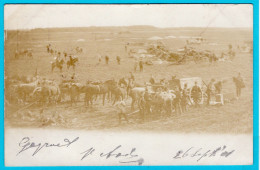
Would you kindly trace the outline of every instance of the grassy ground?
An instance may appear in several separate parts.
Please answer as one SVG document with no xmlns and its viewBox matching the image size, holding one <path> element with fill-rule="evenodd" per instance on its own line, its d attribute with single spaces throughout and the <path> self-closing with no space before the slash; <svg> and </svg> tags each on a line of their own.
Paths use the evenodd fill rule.
<svg viewBox="0 0 260 170">
<path fill-rule="evenodd" d="M 65 103 L 56 107 L 50 106 L 44 110 L 44 115 L 61 115 L 62 121 L 53 126 L 58 128 L 95 129 L 138 130 L 142 130 L 188 132 L 196 132 L 235 133 L 252 133 L 253 126 L 252 122 L 253 102 L 253 59 L 252 54 L 243 53 L 236 51 L 236 58 L 231 62 L 221 62 L 210 64 L 206 62 L 197 64 L 192 61 L 184 65 L 172 65 L 168 63 L 156 64 L 150 66 L 145 65 L 143 73 L 135 72 L 136 82 L 143 83 L 149 80 L 152 73 L 157 81 L 162 78 L 170 79 L 173 74 L 179 78 L 192 77 L 201 77 L 207 84 L 212 77 L 218 80 L 227 80 L 223 87 L 223 93 L 235 92 L 235 87 L 231 78 L 241 72 L 247 88 L 243 89 L 241 98 L 221 106 L 202 107 L 197 109 L 191 107 L 189 111 L 181 115 L 173 115 L 168 118 L 163 118 L 141 124 L 139 123 L 137 114 L 133 114 L 129 117 L 132 123 L 119 126 L 116 111 L 109 103 L 102 107 L 100 99 L 97 101 L 92 108 L 85 108 L 82 103 L 72 107 Z M 80 62 L 76 69 L 76 73 L 80 82 L 84 82 L 87 80 L 106 80 L 112 78 L 120 78 L 124 76 L 129 76 L 129 71 L 133 71 L 134 61 L 125 51 L 124 45 L 128 42 L 139 42 L 152 43 L 147 38 L 155 36 L 163 37 L 170 36 L 178 37 L 174 39 L 161 39 L 169 49 L 175 50 L 184 46 L 185 40 L 180 36 L 197 36 L 202 29 L 164 29 L 164 30 L 148 28 L 128 29 L 131 31 L 126 31 L 122 28 L 109 28 L 105 29 L 98 28 L 94 34 L 92 30 L 48 30 L 38 30 L 26 32 L 20 32 L 18 37 L 15 33 L 10 34 L 9 38 L 6 42 L 5 47 L 5 75 L 10 76 L 15 74 L 32 76 L 35 72 L 36 68 L 41 76 L 52 79 L 59 80 L 60 74 L 58 70 L 51 74 L 50 63 L 54 59 L 46 51 L 46 44 L 51 43 L 58 51 L 70 51 L 77 46 L 81 47 L 84 51 L 79 57 Z M 213 50 L 219 57 L 222 52 L 228 51 L 228 44 L 232 44 L 234 48 L 245 41 L 252 40 L 252 32 L 248 30 L 234 29 L 209 29 L 204 33 L 203 37 L 207 39 L 207 43 L 195 46 L 195 48 Z M 39 108 L 34 106 L 23 111 L 30 116 L 22 116 L 18 114 L 5 119 L 6 126 L 39 127 L 40 123 Z M 33 59 L 25 59 L 14 60 L 13 56 L 14 48 L 33 48 Z M 97 53 L 110 56 L 110 61 L 109 65 L 105 65 L 104 58 L 101 64 L 98 64 Z M 15 106 L 5 106 L 5 114 L 12 113 L 18 108 Z M 117 65 L 116 60 L 117 55 L 122 57 L 121 65 Z M 65 69 L 63 74 L 71 75 L 73 72 Z M 126 103 L 130 105 L 131 100 L 129 98 Z"/>
</svg>

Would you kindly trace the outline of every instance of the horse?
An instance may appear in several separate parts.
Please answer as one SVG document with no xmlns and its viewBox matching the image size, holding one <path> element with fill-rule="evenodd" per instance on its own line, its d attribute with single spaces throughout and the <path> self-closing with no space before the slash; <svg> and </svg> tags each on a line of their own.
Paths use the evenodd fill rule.
<svg viewBox="0 0 260 170">
<path fill-rule="evenodd" d="M 118 84 L 121 88 L 122 85 L 126 87 L 128 86 L 128 84 L 127 80 L 123 77 L 124 78 L 119 79 Z"/>
<path fill-rule="evenodd" d="M 131 110 L 134 110 L 134 105 L 138 102 L 140 98 L 145 92 L 145 87 L 135 87 L 131 89 L 130 88 L 129 95 L 132 99 L 131 108 Z"/>
<path fill-rule="evenodd" d="M 168 92 L 156 92 L 152 97 L 152 102 L 151 100 L 153 113 L 161 114 L 160 115 L 161 117 L 163 112 L 168 113 L 168 115 L 171 115 L 173 106 L 174 99 L 176 98 L 176 95 L 172 93 Z"/>
<path fill-rule="evenodd" d="M 86 87 L 85 85 L 83 90 L 85 94 L 85 105 L 89 106 L 89 104 L 93 105 L 93 96 L 99 94 L 100 92 L 100 87 L 99 85 L 87 84 Z"/>
<path fill-rule="evenodd" d="M 16 86 L 15 91 L 17 94 L 19 99 L 22 99 L 23 102 L 26 102 L 28 98 L 29 97 L 30 97 L 34 90 L 37 86 L 38 85 L 38 81 L 36 81 L 31 83 L 27 83 L 19 84 L 20 85 Z"/>
<path fill-rule="evenodd" d="M 56 67 L 60 69 L 60 72 L 62 72 L 63 64 L 64 64 L 64 60 L 62 59 L 60 60 L 55 62 L 51 62 L 52 71 L 52 73 L 55 67 Z"/>
<path fill-rule="evenodd" d="M 70 58 L 67 62 L 67 68 L 68 70 L 71 66 L 73 69 L 74 70 L 75 70 L 75 66 L 77 65 L 74 65 L 78 62 L 78 58 L 76 57 L 77 58 L 72 58 L 70 55 Z"/>
<path fill-rule="evenodd" d="M 123 99 L 126 97 L 126 89 L 124 89 L 124 88 L 117 85 L 113 86 L 111 90 L 111 94 L 115 96 L 113 104 L 114 106 L 115 102 L 120 100 L 120 98 Z"/>
<path fill-rule="evenodd" d="M 79 83 L 69 83 L 69 94 L 71 103 L 71 107 L 74 102 L 76 105 L 76 101 L 80 100 L 79 99 L 80 94 L 85 92 L 84 90 L 85 86 Z"/>
<path fill-rule="evenodd" d="M 52 84 L 54 85 L 50 85 L 40 86 L 35 88 L 32 94 L 32 96 L 36 96 L 41 103 L 53 103 L 57 104 L 61 99 L 61 95 L 59 86 Z"/>
<path fill-rule="evenodd" d="M 114 87 L 116 86 L 116 82 L 113 80 L 109 80 L 105 81 L 106 82 L 100 84 L 99 87 L 100 87 L 100 91 L 99 94 L 103 96 L 102 102 L 104 106 L 105 102 L 106 94 L 108 94 L 108 97 L 110 100 L 111 96 L 111 92 L 113 88 Z"/>
</svg>

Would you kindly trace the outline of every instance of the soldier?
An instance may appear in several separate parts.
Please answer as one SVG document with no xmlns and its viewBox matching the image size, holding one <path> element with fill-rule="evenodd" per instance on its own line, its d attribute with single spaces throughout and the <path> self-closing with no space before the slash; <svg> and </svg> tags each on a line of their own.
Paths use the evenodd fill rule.
<svg viewBox="0 0 260 170">
<path fill-rule="evenodd" d="M 195 107 L 199 107 L 199 101 L 201 97 L 201 90 L 199 86 L 198 87 L 197 82 L 195 82 L 195 84 L 192 88 L 191 93 L 195 106 Z"/>
<path fill-rule="evenodd" d="M 206 94 L 207 92 L 207 98 L 208 96 L 207 101 L 207 105 L 210 105 L 210 101 L 213 94 L 214 96 L 215 86 L 214 85 L 215 79 L 211 79 L 211 80 L 207 87 Z"/>
<path fill-rule="evenodd" d="M 241 89 L 245 87 L 245 85 L 240 73 L 238 73 L 238 76 L 233 79 L 235 79 L 234 83 L 235 81 L 236 91 L 237 97 L 238 99 L 241 95 Z"/>
<path fill-rule="evenodd" d="M 143 93 L 140 99 L 139 98 L 138 104 L 140 111 L 140 118 L 143 123 L 145 119 L 145 107 L 146 103 L 144 98 L 144 94 Z"/>
<path fill-rule="evenodd" d="M 129 123 L 126 112 L 126 103 L 123 101 L 121 96 L 120 95 L 120 100 L 117 102 L 115 106 L 116 106 L 118 110 L 119 122 L 119 126 L 121 123 L 122 117 L 124 117 L 124 119 L 125 119 L 127 123 Z"/>
<path fill-rule="evenodd" d="M 155 82 L 153 75 L 151 75 L 151 77 L 149 81 L 152 85 L 156 83 Z"/>
<path fill-rule="evenodd" d="M 109 62 L 109 58 L 106 54 L 105 59 L 107 66 Z"/>
<path fill-rule="evenodd" d="M 121 58 L 118 56 L 116 58 L 118 65 L 120 65 Z"/>
<path fill-rule="evenodd" d="M 150 93 L 149 95 L 148 90 L 146 87 L 145 89 L 144 97 L 145 101 L 145 114 L 146 112 L 149 116 L 150 112 L 150 106 L 151 108 L 150 104 L 151 98 L 150 97 Z"/>
<path fill-rule="evenodd" d="M 143 72 L 143 63 L 142 59 L 140 59 L 139 64 L 140 72 Z"/>
<path fill-rule="evenodd" d="M 182 114 L 181 105 L 180 107 L 181 97 L 181 93 L 178 87 L 175 87 L 175 92 L 176 98 L 174 100 L 174 106 L 176 114 Z"/>
<path fill-rule="evenodd" d="M 187 111 L 187 100 L 189 96 L 188 97 L 188 93 L 187 84 L 184 84 L 184 88 L 182 90 L 181 104 L 181 108 L 183 113 Z"/>
<path fill-rule="evenodd" d="M 65 52 L 63 52 L 65 60 L 66 60 L 68 54 Z"/>
</svg>

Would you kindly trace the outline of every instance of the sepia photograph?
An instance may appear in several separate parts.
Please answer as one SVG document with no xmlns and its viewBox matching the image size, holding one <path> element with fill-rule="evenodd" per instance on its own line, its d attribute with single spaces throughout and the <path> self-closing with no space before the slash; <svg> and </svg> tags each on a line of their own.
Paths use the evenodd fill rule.
<svg viewBox="0 0 260 170">
<path fill-rule="evenodd" d="M 253 4 L 101 4 L 6 4 L 4 8 L 4 118 L 5 140 L 5 166 L 60 166 L 151 165 L 253 165 Z"/>
</svg>

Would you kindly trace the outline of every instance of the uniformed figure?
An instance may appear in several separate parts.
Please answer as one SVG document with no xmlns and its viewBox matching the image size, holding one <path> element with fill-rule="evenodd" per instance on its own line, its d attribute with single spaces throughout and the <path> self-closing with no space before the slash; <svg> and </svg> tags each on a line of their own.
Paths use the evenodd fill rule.
<svg viewBox="0 0 260 170">
<path fill-rule="evenodd" d="M 120 95 L 120 99 L 115 105 L 118 110 L 119 122 L 119 124 L 121 124 L 122 116 L 124 118 L 127 123 L 129 123 L 126 112 L 126 104 L 122 99 Z"/>
<path fill-rule="evenodd" d="M 182 94 L 181 99 L 181 109 L 183 113 L 187 111 L 187 110 L 188 96 L 189 98 L 188 93 L 187 84 L 184 84 L 184 89 L 183 87 L 182 92 L 181 96 Z"/>
<path fill-rule="evenodd" d="M 140 99 L 139 98 L 138 104 L 140 112 L 140 118 L 143 123 L 145 119 L 145 107 L 146 103 L 144 98 L 144 94 L 143 93 Z"/>
<path fill-rule="evenodd" d="M 106 54 L 105 59 L 107 65 L 109 62 L 109 58 Z"/>
<path fill-rule="evenodd" d="M 151 77 L 149 81 L 152 85 L 156 83 L 155 82 L 153 75 L 151 75 Z"/>
<path fill-rule="evenodd" d="M 196 108 L 197 107 L 199 106 L 199 102 L 201 97 L 201 90 L 199 86 L 198 87 L 197 82 L 194 83 L 196 84 L 192 87 L 191 94 Z"/>
<path fill-rule="evenodd" d="M 118 65 L 120 65 L 121 58 L 118 56 L 116 58 Z"/>
<path fill-rule="evenodd" d="M 150 115 L 150 106 L 151 108 L 150 104 L 151 100 L 150 95 L 147 88 L 146 87 L 144 95 L 145 103 L 145 113 L 149 115 Z"/>
<path fill-rule="evenodd" d="M 175 92 L 176 98 L 175 96 L 174 103 L 175 113 L 177 114 L 181 114 L 182 112 L 180 103 L 181 101 L 181 93 L 178 87 L 175 88 Z"/>
<path fill-rule="evenodd" d="M 143 72 L 143 62 L 141 58 L 139 62 L 140 72 Z"/>
<path fill-rule="evenodd" d="M 235 83 L 236 89 L 237 98 L 241 96 L 241 89 L 245 87 L 245 85 L 240 73 L 238 73 L 238 76 L 234 79 L 236 79 Z"/>
<path fill-rule="evenodd" d="M 208 96 L 207 101 L 207 105 L 210 105 L 210 101 L 213 95 L 214 95 L 215 87 L 214 85 L 215 79 L 211 79 L 211 80 L 207 87 L 206 94 L 207 92 L 207 98 Z"/>
</svg>

